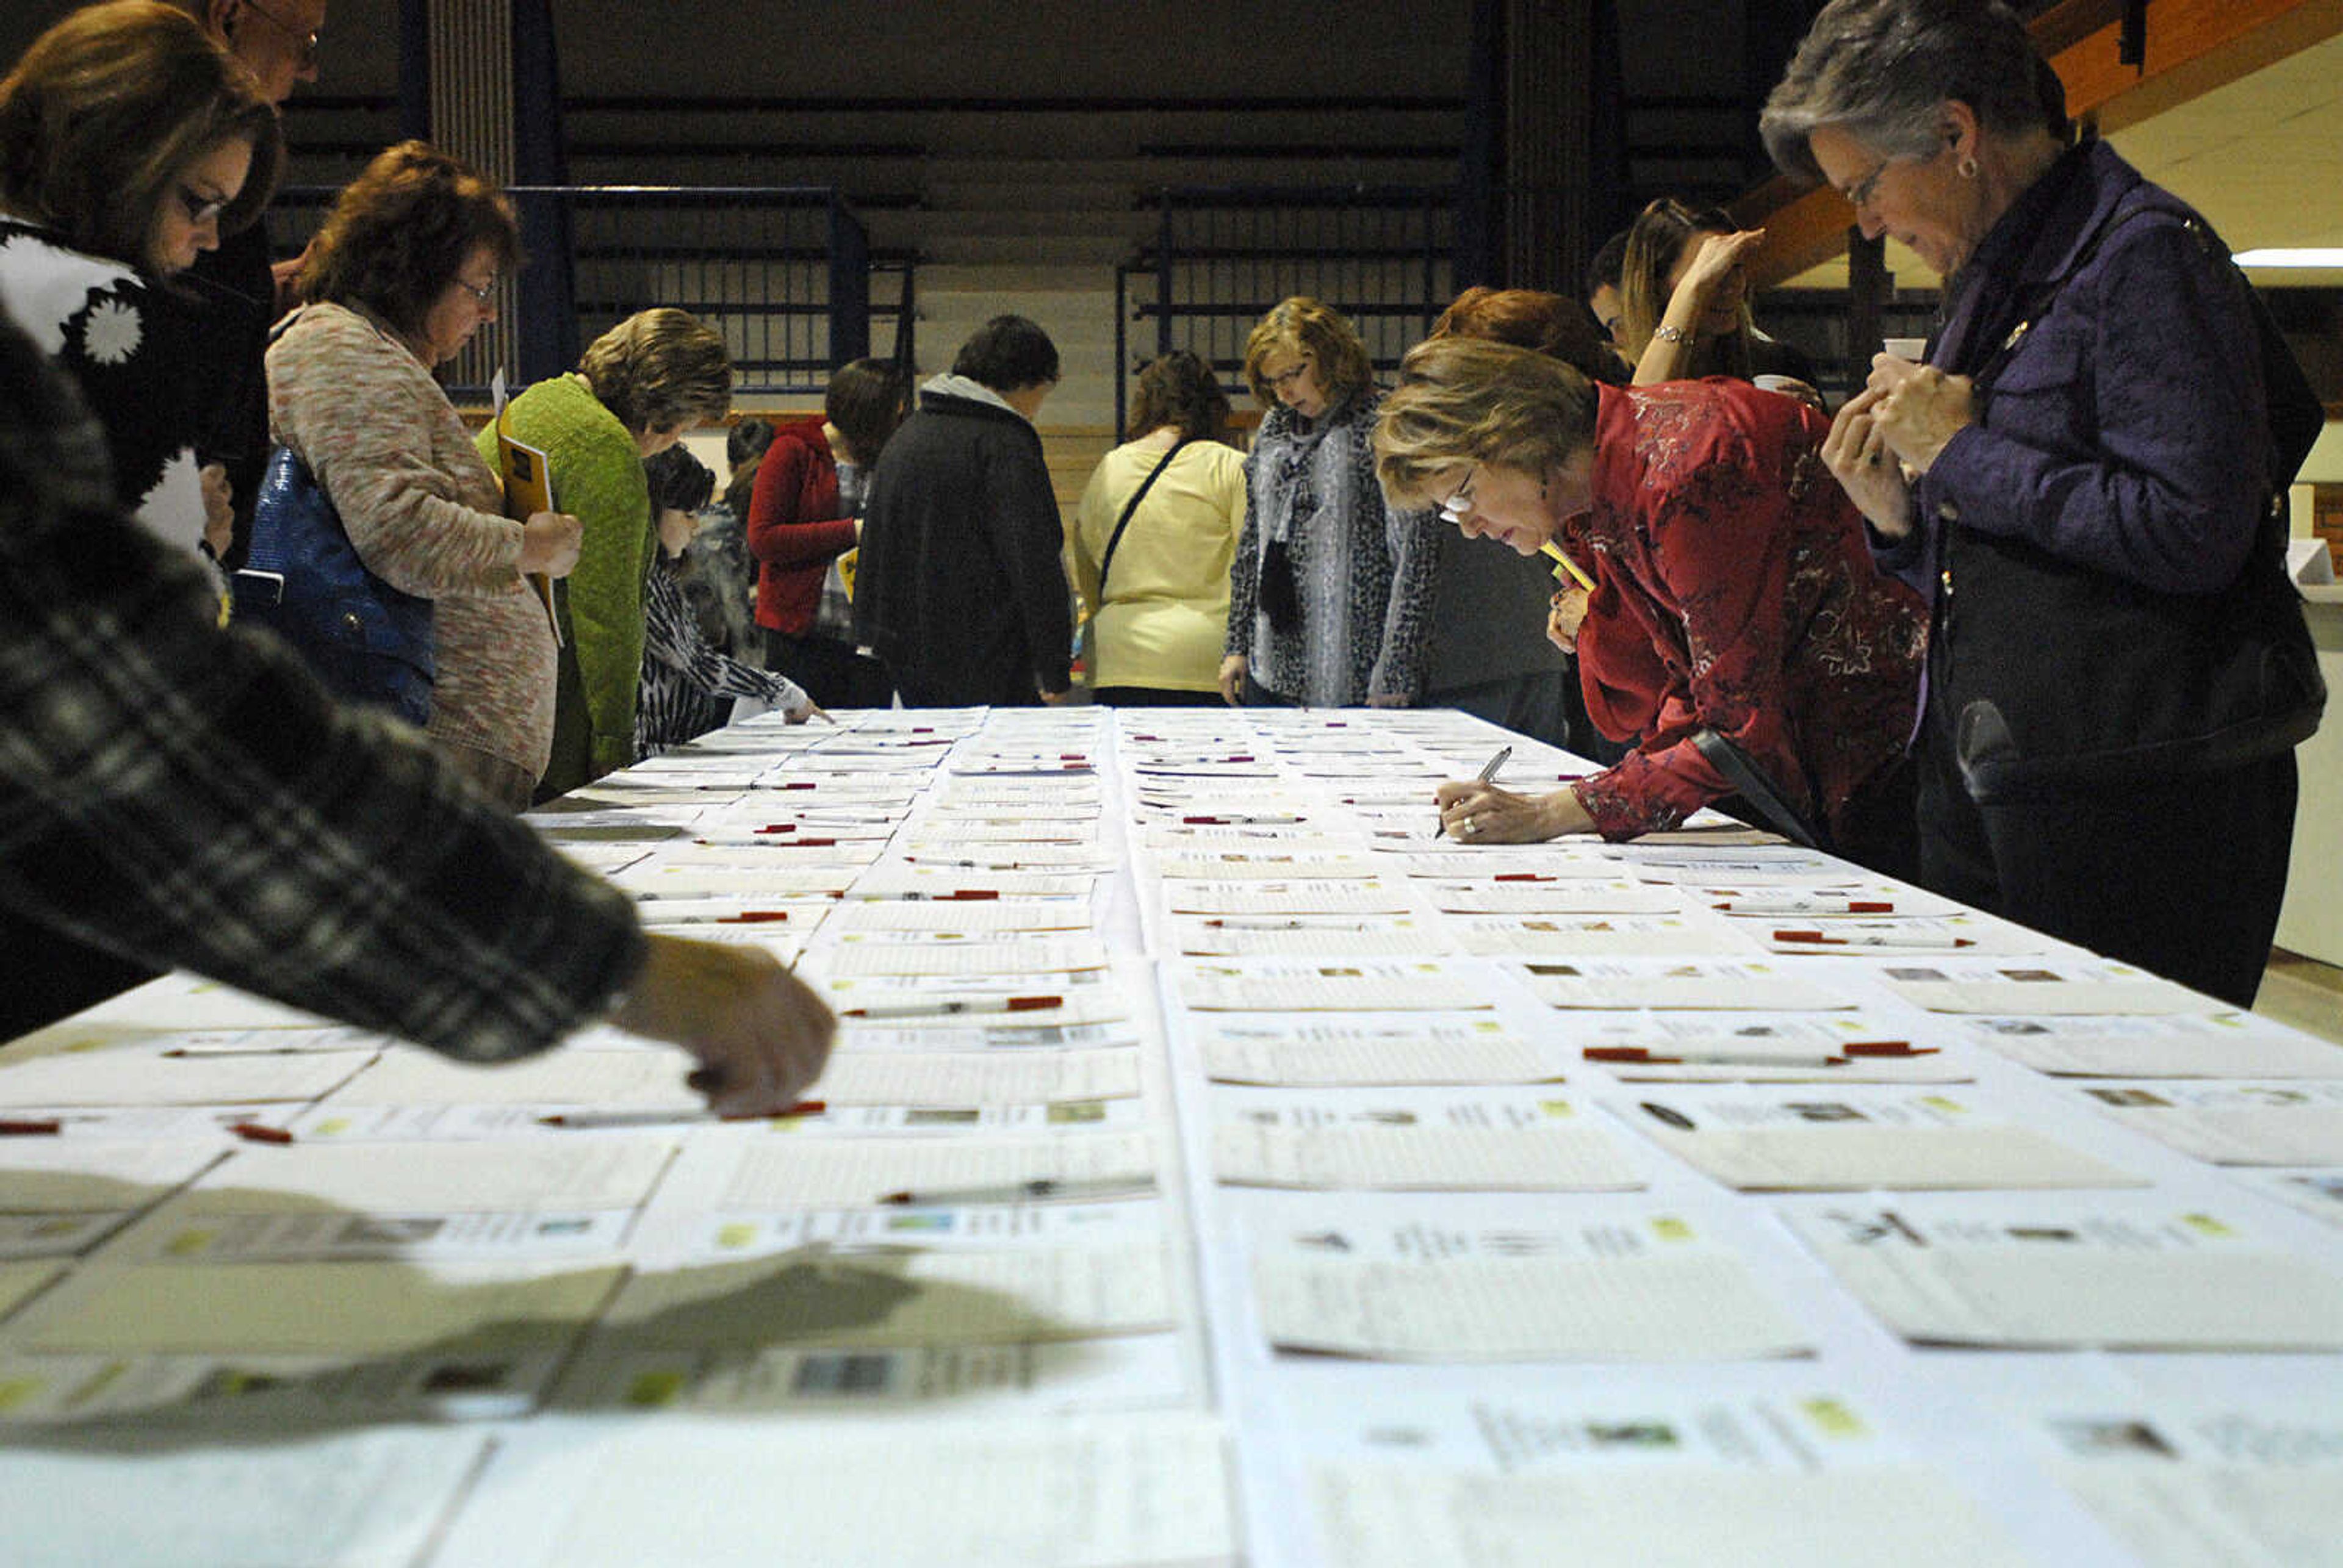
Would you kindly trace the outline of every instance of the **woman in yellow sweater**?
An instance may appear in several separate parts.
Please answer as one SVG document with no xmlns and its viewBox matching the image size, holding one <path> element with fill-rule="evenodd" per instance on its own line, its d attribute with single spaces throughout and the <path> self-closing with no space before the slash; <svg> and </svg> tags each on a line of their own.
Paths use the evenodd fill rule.
<svg viewBox="0 0 2343 1568">
<path fill-rule="evenodd" d="M 1131 706 L 1195 706 L 1219 702 L 1217 678 L 1228 610 L 1230 566 L 1247 501 L 1242 457 L 1222 440 L 1229 417 L 1229 401 L 1202 359 L 1178 349 L 1148 365 L 1140 376 L 1129 440 L 1104 456 L 1083 491 L 1070 551 L 1075 582 L 1094 628 L 1094 697 L 1100 703 Z"/>
</svg>

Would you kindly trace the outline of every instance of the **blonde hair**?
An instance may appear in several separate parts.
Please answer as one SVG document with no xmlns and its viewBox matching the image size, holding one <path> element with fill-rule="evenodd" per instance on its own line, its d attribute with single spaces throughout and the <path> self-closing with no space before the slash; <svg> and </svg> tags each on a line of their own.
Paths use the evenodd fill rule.
<svg viewBox="0 0 2343 1568">
<path fill-rule="evenodd" d="M 0 202 L 20 217 L 55 229 L 74 247 L 146 267 L 154 220 L 189 166 L 217 146 L 240 139 L 253 148 L 247 176 L 217 219 L 221 234 L 237 233 L 256 220 L 271 196 L 283 156 L 277 116 L 247 70 L 183 11 L 151 0 L 117 0 L 72 12 L 36 38 L 0 84 Z"/>
<path fill-rule="evenodd" d="M 1544 478 L 1550 470 L 1564 466 L 1593 443 L 1596 397 L 1592 383 L 1574 367 L 1535 351 L 1492 340 L 1451 336 L 1431 338 L 1411 350 L 1403 362 L 1400 386 L 1383 398 L 1373 435 L 1378 478 L 1392 507 L 1413 511 L 1435 503 L 1433 477 L 1468 463 L 1511 469 Z"/>
<path fill-rule="evenodd" d="M 733 367 L 720 336 L 695 317 L 676 307 L 659 307 L 636 313 L 602 334 L 587 349 L 578 365 L 597 398 L 631 432 L 638 434 L 691 427 L 722 419 L 730 407 Z"/>
<path fill-rule="evenodd" d="M 1305 357 L 1314 363 L 1317 381 L 1325 393 L 1328 409 L 1335 408 L 1373 383 L 1373 368 L 1366 348 L 1352 323 L 1337 310 L 1311 297 L 1291 297 L 1272 308 L 1251 331 L 1245 348 L 1243 373 L 1255 399 L 1266 407 L 1274 407 L 1278 400 L 1260 368 L 1268 357 L 1281 351 Z"/>
</svg>

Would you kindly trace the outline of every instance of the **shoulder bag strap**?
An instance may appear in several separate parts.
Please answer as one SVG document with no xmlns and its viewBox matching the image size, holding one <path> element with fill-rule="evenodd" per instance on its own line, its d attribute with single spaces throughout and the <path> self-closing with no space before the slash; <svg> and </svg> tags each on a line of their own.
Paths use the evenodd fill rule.
<svg viewBox="0 0 2343 1568">
<path fill-rule="evenodd" d="M 1125 505 L 1101 557 L 1099 574 L 1100 608 L 1104 605 L 1107 577 L 1119 545 L 1139 506 L 1156 481 L 1192 438 L 1182 436 L 1152 469 Z"/>
</svg>

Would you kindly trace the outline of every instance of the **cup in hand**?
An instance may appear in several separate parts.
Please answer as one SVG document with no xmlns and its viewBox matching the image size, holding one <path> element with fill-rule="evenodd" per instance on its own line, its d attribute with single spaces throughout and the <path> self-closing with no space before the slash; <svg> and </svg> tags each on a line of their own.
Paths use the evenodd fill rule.
<svg viewBox="0 0 2343 1568">
<path fill-rule="evenodd" d="M 1885 351 L 1891 356 L 1915 363 L 1925 363 L 1928 341 L 1924 337 L 1888 337 L 1883 340 Z"/>
</svg>

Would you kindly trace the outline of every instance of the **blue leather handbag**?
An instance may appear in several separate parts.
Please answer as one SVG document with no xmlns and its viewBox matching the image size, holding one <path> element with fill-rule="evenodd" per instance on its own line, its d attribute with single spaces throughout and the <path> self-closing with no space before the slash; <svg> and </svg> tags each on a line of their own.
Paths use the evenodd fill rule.
<svg viewBox="0 0 2343 1568">
<path fill-rule="evenodd" d="M 382 707 L 418 728 L 428 720 L 435 671 L 433 601 L 396 589 L 367 569 L 351 543 L 332 501 L 297 455 L 280 445 L 273 450 L 256 504 L 247 565 L 234 577 L 234 620 L 265 627 L 294 647 L 326 687 L 346 700 Z"/>
</svg>

